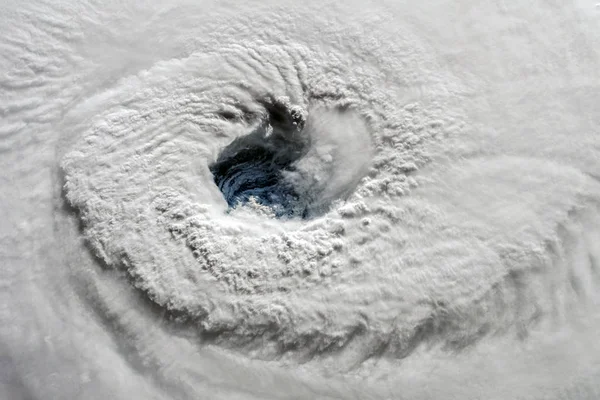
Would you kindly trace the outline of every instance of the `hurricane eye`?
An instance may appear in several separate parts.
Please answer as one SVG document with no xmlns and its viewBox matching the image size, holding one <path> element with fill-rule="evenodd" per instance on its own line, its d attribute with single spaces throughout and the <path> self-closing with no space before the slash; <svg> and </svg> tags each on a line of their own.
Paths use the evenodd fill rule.
<svg viewBox="0 0 600 400">
<path fill-rule="evenodd" d="M 294 122 L 298 119 L 282 106 L 275 105 L 268 108 L 267 119 L 248 135 L 235 139 L 220 152 L 216 161 L 209 166 L 214 182 L 222 193 L 230 209 L 252 201 L 270 208 L 276 217 L 306 217 L 310 201 L 299 193 L 291 182 L 286 178 L 286 174 L 295 170 L 294 163 L 307 153 L 311 141 L 303 133 L 300 126 Z"/>
</svg>

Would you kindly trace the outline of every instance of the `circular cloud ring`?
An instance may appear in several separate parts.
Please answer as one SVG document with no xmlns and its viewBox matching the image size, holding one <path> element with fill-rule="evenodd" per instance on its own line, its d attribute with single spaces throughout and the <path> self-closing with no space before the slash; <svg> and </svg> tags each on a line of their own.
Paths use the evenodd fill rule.
<svg viewBox="0 0 600 400">
<path fill-rule="evenodd" d="M 433 132 L 443 123 L 412 106 L 399 106 L 393 116 L 385 113 L 396 101 L 373 89 L 369 77 L 377 72 L 351 69 L 339 55 L 316 54 L 301 47 L 258 46 L 236 46 L 161 63 L 121 82 L 104 96 L 105 110 L 94 119 L 78 146 L 63 159 L 66 196 L 79 212 L 90 246 L 106 266 L 126 269 L 134 285 L 174 315 L 197 324 L 201 332 L 224 343 L 254 348 L 257 342 L 267 354 L 295 351 L 313 355 L 327 349 L 344 348 L 356 338 L 369 342 L 367 356 L 382 346 L 404 352 L 421 321 L 430 315 L 430 307 L 412 314 L 414 321 L 403 321 L 406 332 L 399 332 L 397 318 L 374 318 L 402 300 L 398 292 L 381 300 L 382 286 L 362 284 L 368 280 L 383 282 L 390 276 L 369 253 L 383 251 L 390 260 L 402 249 L 403 239 L 381 246 L 382 239 L 404 211 L 393 206 L 394 199 L 408 192 L 415 181 L 407 177 L 416 167 L 419 141 L 402 124 L 422 118 Z M 311 138 L 309 156 L 299 167 L 331 205 L 328 213 L 309 221 L 276 220 L 258 203 L 225 214 L 227 206 L 208 169 L 226 145 L 250 132 L 269 119 L 269 106 L 278 105 L 307 119 L 303 132 Z M 309 60 L 326 59 L 330 60 L 316 65 Z M 377 224 L 370 224 L 372 215 L 377 215 Z M 368 168 L 388 163 L 385 169 Z"/>
</svg>

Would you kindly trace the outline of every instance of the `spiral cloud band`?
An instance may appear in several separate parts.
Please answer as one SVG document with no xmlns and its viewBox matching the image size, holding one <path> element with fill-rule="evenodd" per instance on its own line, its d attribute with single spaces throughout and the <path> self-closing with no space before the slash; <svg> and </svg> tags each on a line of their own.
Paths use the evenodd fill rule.
<svg viewBox="0 0 600 400">
<path fill-rule="evenodd" d="M 380 353 L 403 356 L 428 335 L 441 335 L 449 345 L 465 346 L 489 330 L 529 325 L 544 308 L 552 293 L 535 279 L 524 279 L 537 274 L 539 250 L 519 246 L 522 234 L 531 237 L 524 243 L 560 247 L 553 225 L 519 233 L 519 227 L 493 220 L 476 241 L 469 235 L 469 247 L 460 241 L 468 228 L 445 220 L 435 208 L 405 200 L 410 173 L 422 160 L 409 160 L 416 166 L 407 169 L 403 156 L 382 157 L 403 144 L 402 129 L 392 130 L 381 116 L 371 115 L 375 101 L 366 86 L 358 91 L 345 82 L 358 82 L 349 70 L 340 76 L 334 91 L 314 91 L 312 80 L 342 68 L 328 63 L 312 66 L 306 61 L 325 57 L 297 47 L 233 46 L 213 54 L 193 55 L 186 59 L 168 61 L 121 84 L 125 87 L 114 101 L 118 106 L 101 114 L 64 161 L 67 199 L 79 210 L 87 238 L 102 261 L 111 267 L 125 269 L 134 284 L 159 305 L 193 322 L 202 333 L 223 343 L 256 348 L 256 342 L 273 341 L 258 353 L 300 352 L 306 358 L 325 352 L 349 351 L 359 361 Z M 543 207 L 564 213 L 598 195 L 597 188 L 568 170 L 554 176 L 552 167 L 529 163 L 528 170 L 541 170 L 563 189 L 559 198 L 546 198 Z M 521 160 L 487 160 L 485 169 L 493 176 Z M 436 231 L 427 232 L 428 248 L 418 248 L 423 235 L 420 220 L 428 220 Z M 546 186 L 524 176 L 528 196 Z M 494 241 L 503 230 L 514 232 L 510 241 Z M 319 211 L 323 214 L 301 222 L 289 217 L 306 217 Z M 455 280 L 464 281 L 460 288 L 443 288 Z M 503 197 L 518 196 L 514 189 L 506 188 Z M 428 122 L 443 132 L 445 124 Z M 453 265 L 450 280 L 444 265 Z M 385 188 L 370 189 L 383 180 Z M 470 184 L 470 191 L 484 190 Z M 378 170 L 368 170 L 376 162 Z"/>
<path fill-rule="evenodd" d="M 597 72 L 600 66 L 597 14 L 584 3 L 484 4 L 467 1 L 432 3 L 238 3 L 100 4 L 28 0 L 23 7 L 0 5 L 6 23 L 0 82 L 2 203 L 7 228 L 2 228 L 4 308 L 0 323 L 0 397 L 14 398 L 233 399 L 239 398 L 374 399 L 592 399 L 600 396 L 600 346 L 597 341 L 600 324 L 600 152 Z"/>
</svg>

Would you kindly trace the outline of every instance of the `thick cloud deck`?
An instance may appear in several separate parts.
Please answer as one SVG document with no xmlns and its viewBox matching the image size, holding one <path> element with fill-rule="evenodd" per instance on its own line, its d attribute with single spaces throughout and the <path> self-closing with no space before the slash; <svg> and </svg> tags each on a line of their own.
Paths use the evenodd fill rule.
<svg viewBox="0 0 600 400">
<path fill-rule="evenodd" d="M 504 329 L 523 329 L 542 314 L 556 308 L 549 286 L 531 277 L 544 275 L 548 266 L 572 256 L 564 240 L 586 240 L 572 223 L 588 225 L 583 214 L 576 213 L 574 222 L 565 216 L 599 194 L 590 181 L 576 170 L 559 169 L 550 164 L 523 161 L 518 158 L 492 158 L 448 166 L 448 175 L 431 175 L 423 191 L 407 196 L 420 183 L 410 175 L 427 161 L 427 149 L 436 147 L 455 126 L 457 112 L 446 109 L 441 119 L 435 106 L 426 110 L 400 104 L 382 88 L 368 82 L 378 69 L 354 71 L 345 67 L 343 53 L 329 58 L 300 47 L 261 46 L 246 48 L 234 46 L 164 62 L 120 82 L 105 110 L 82 136 L 82 140 L 64 160 L 67 199 L 79 210 L 88 242 L 106 265 L 126 270 L 134 285 L 155 302 L 223 345 L 251 349 L 263 357 L 286 353 L 307 356 L 342 353 L 355 362 L 380 354 L 403 357 L 424 339 L 442 338 L 447 346 L 462 348 L 489 332 Z M 501 176 L 521 167 L 530 172 L 505 186 Z M 452 183 L 461 200 L 436 192 Z M 462 220 L 461 215 L 487 209 L 481 220 Z M 560 255 L 548 256 L 543 246 L 560 249 Z M 519 202 L 524 192 L 537 200 L 531 203 Z M 519 219 L 508 217 L 502 206 L 511 203 L 510 213 Z M 503 194 L 486 200 L 487 190 Z M 497 182 L 491 190 L 481 182 Z"/>
<path fill-rule="evenodd" d="M 598 10 L 587 1 L 287 1 L 112 1 L 26 0 L 1 2 L 0 103 L 0 161 L 2 220 L 0 224 L 0 399 L 261 399 L 600 399 L 600 139 Z"/>
</svg>

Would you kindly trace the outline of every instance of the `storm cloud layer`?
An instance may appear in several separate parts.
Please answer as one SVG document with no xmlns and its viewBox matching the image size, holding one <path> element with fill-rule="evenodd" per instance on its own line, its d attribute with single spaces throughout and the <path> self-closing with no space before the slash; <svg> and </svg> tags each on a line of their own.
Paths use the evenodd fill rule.
<svg viewBox="0 0 600 400">
<path fill-rule="evenodd" d="M 2 167 L 2 307 L 0 334 L 0 397 L 15 399 L 134 398 L 479 399 L 593 399 L 600 396 L 600 312 L 600 150 L 598 98 L 600 61 L 597 11 L 587 2 L 482 5 L 467 1 L 429 4 L 395 3 L 231 3 L 116 4 L 30 1 L 20 6 L 0 5 L 3 28 L 0 86 L 0 147 Z"/>
</svg>

